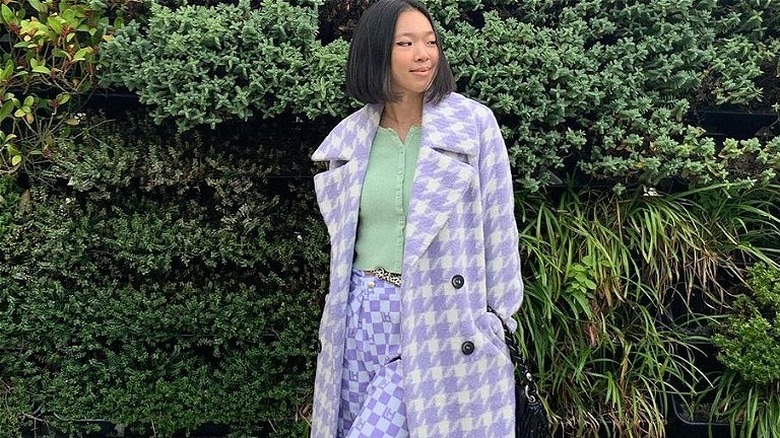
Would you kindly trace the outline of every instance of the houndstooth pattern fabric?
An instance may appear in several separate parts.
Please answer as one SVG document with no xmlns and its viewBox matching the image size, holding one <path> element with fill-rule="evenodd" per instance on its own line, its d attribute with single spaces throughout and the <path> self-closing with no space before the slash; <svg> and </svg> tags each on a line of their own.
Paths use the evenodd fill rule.
<svg viewBox="0 0 780 438">
<path fill-rule="evenodd" d="M 329 233 L 331 245 L 330 281 L 319 329 L 319 346 L 312 418 L 312 437 L 335 437 L 339 404 L 339 393 L 345 336 L 345 319 L 361 191 L 371 143 L 378 127 L 381 106 L 367 106 L 345 119 L 330 134 L 322 144 L 340 144 L 340 148 L 317 150 L 312 158 L 318 161 L 326 160 L 330 162 L 330 170 L 315 175 L 314 180 L 318 203 Z"/>
<path fill-rule="evenodd" d="M 400 355 L 400 292 L 399 288 L 381 279 L 367 275 L 361 271 L 353 271 L 347 313 L 345 350 L 343 363 L 339 420 L 337 438 L 400 438 L 408 436 L 405 413 Z"/>
<path fill-rule="evenodd" d="M 420 150 L 412 189 L 405 238 L 401 308 L 401 334 L 403 354 L 403 391 L 410 436 L 417 438 L 511 437 L 514 425 L 514 381 L 500 319 L 485 309 L 490 304 L 514 330 L 516 323 L 511 317 L 519 308 L 523 296 L 512 184 L 506 148 L 492 112 L 481 104 L 454 93 L 439 104 L 424 106 Z M 333 438 L 336 434 L 338 406 L 347 303 L 360 192 L 372 138 L 378 125 L 381 106 L 369 105 L 344 120 L 326 139 L 314 154 L 312 159 L 330 161 L 331 169 L 314 176 L 318 202 L 331 237 L 331 282 L 320 328 L 320 339 L 323 345 L 318 360 L 311 437 Z"/>
</svg>

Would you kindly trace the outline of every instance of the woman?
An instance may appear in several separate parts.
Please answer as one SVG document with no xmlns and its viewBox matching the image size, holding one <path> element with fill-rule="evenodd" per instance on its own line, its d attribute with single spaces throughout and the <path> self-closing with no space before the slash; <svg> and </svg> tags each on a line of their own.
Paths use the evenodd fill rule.
<svg viewBox="0 0 780 438">
<path fill-rule="evenodd" d="M 317 199 L 331 239 L 330 285 L 320 326 L 312 437 L 477 437 L 482 438 L 514 436 L 514 382 L 512 365 L 505 345 L 500 315 L 513 331 L 517 325 L 511 317 L 518 309 L 523 296 L 511 177 L 507 153 L 497 122 L 489 108 L 455 93 L 454 80 L 428 11 L 415 0 L 380 0 L 363 13 L 353 38 L 348 64 L 347 89 L 351 96 L 367 104 L 336 126 L 313 155 L 313 160 L 329 162 L 329 170 L 314 176 Z"/>
</svg>

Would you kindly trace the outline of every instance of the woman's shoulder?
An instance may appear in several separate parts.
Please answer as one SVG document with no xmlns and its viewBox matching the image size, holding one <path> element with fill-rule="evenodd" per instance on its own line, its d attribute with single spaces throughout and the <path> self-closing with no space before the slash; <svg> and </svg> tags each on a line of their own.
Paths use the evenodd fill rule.
<svg viewBox="0 0 780 438">
<path fill-rule="evenodd" d="M 359 125 L 371 124 L 374 120 L 378 124 L 379 117 L 381 114 L 381 107 L 373 104 L 367 104 L 345 117 L 335 126 L 331 132 L 347 129 Z"/>
<path fill-rule="evenodd" d="M 368 104 L 359 109 L 342 119 L 329 133 L 311 157 L 313 161 L 322 161 L 331 159 L 335 156 L 342 155 L 349 151 L 344 151 L 355 143 L 351 140 L 362 138 L 368 135 L 378 125 L 381 112 L 381 107 L 373 104 Z"/>
<path fill-rule="evenodd" d="M 457 112 L 461 110 L 469 114 L 473 114 L 479 116 L 484 116 L 488 114 L 492 115 L 492 110 L 484 104 L 474 99 L 455 92 L 452 92 L 444 98 L 439 105 L 441 106 L 448 107 Z"/>
<path fill-rule="evenodd" d="M 437 106 L 443 114 L 462 120 L 466 119 L 470 119 L 481 126 L 486 120 L 490 120 L 495 118 L 491 109 L 484 104 L 476 100 L 455 92 L 452 92 L 443 99 Z"/>
</svg>

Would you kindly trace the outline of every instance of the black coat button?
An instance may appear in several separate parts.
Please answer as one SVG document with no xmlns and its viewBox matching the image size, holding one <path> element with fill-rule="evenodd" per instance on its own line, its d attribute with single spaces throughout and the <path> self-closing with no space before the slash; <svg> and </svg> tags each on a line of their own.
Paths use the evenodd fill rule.
<svg viewBox="0 0 780 438">
<path fill-rule="evenodd" d="M 473 353 L 475 348 L 474 343 L 470 341 L 466 341 L 461 345 L 461 350 L 465 355 L 469 355 Z"/>
<path fill-rule="evenodd" d="M 460 289 L 464 284 L 464 280 L 463 276 L 459 275 L 452 276 L 451 283 L 455 289 Z"/>
</svg>

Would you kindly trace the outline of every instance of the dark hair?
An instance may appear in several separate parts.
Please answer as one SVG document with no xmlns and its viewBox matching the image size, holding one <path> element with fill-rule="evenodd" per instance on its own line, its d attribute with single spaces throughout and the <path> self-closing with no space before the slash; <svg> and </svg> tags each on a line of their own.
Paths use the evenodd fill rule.
<svg viewBox="0 0 780 438">
<path fill-rule="evenodd" d="M 393 90 L 390 71 L 391 67 L 391 56 L 397 19 L 402 12 L 413 10 L 419 11 L 427 18 L 435 32 L 439 54 L 439 59 L 435 76 L 426 94 L 426 101 L 438 104 L 442 99 L 455 90 L 455 80 L 442 48 L 440 37 L 426 8 L 416 0 L 379 0 L 368 8 L 361 16 L 351 42 L 347 67 L 346 82 L 348 95 L 364 103 L 382 103 L 396 101 L 400 98 Z"/>
</svg>

